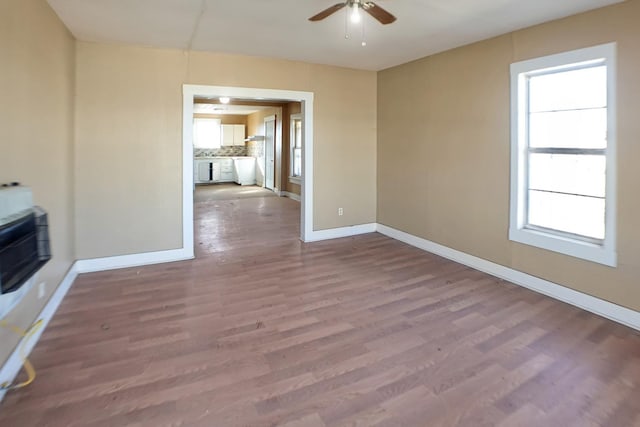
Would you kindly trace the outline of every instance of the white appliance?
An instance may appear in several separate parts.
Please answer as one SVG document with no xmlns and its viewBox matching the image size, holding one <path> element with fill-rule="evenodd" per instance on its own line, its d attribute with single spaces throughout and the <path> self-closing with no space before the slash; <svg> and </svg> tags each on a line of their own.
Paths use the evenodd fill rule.
<svg viewBox="0 0 640 427">
<path fill-rule="evenodd" d="M 253 157 L 235 157 L 234 160 L 234 181 L 241 185 L 256 185 L 256 159 Z"/>
</svg>

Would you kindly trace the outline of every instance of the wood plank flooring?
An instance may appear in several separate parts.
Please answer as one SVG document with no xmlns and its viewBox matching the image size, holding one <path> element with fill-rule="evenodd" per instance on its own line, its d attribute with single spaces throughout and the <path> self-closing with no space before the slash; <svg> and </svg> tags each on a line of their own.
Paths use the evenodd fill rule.
<svg viewBox="0 0 640 427">
<path fill-rule="evenodd" d="M 215 201 L 203 195 L 196 204 L 196 260 L 79 276 L 31 357 L 39 373 L 32 387 L 9 393 L 0 407 L 0 426 L 242 426 L 247 427 L 422 426 L 640 426 L 640 336 L 636 331 L 377 234 L 309 244 L 298 242 L 299 203 L 284 198 L 266 197 Z"/>
</svg>

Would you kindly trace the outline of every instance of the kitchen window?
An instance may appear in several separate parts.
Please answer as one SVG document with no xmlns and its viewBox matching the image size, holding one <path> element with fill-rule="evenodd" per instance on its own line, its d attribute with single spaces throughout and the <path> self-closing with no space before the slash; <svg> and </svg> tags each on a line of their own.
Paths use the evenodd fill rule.
<svg viewBox="0 0 640 427">
<path fill-rule="evenodd" d="M 611 266 L 616 266 L 615 242 L 615 44 L 612 43 L 511 64 L 511 203 L 509 236 L 511 240 Z"/>
<path fill-rule="evenodd" d="M 194 148 L 209 149 L 216 149 L 221 147 L 221 120 L 212 118 L 194 118 Z"/>
<path fill-rule="evenodd" d="M 290 136 L 290 144 L 291 148 L 290 159 L 290 182 L 301 184 L 302 168 L 302 114 L 291 114 L 290 127 L 291 127 Z"/>
</svg>

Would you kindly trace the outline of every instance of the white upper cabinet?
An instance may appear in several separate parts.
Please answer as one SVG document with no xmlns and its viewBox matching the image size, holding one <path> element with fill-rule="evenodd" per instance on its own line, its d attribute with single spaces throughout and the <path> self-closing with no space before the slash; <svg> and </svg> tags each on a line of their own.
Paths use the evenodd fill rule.
<svg viewBox="0 0 640 427">
<path fill-rule="evenodd" d="M 233 146 L 234 144 L 234 126 L 236 125 L 221 125 L 221 136 L 222 146 Z"/>
<path fill-rule="evenodd" d="M 236 125 L 222 124 L 221 127 L 221 136 L 222 146 L 245 146 L 244 138 L 245 140 L 245 125 Z"/>
</svg>

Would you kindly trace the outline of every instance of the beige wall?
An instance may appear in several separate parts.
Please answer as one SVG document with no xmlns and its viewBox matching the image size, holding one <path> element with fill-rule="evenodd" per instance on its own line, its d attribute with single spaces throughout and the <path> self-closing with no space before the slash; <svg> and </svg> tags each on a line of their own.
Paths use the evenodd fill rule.
<svg viewBox="0 0 640 427">
<path fill-rule="evenodd" d="M 25 329 L 32 323 L 67 271 L 73 259 L 72 172 L 74 49 L 73 39 L 46 3 L 41 0 L 3 0 L 0 5 L 0 182 L 18 181 L 33 188 L 34 202 L 48 210 L 53 258 L 39 274 L 38 283 L 45 281 L 47 291 L 44 298 L 38 299 L 35 287 L 6 319 Z M 18 342 L 18 337 L 0 328 L 0 367 Z"/>
<path fill-rule="evenodd" d="M 378 222 L 506 266 L 514 268 L 636 310 L 640 310 L 640 215 L 640 200 L 637 196 L 640 171 L 636 164 L 640 156 L 640 122 L 637 117 L 640 107 L 640 50 L 637 45 L 640 38 L 640 1 L 635 0 L 534 27 L 440 54 L 380 72 L 378 76 Z M 612 41 L 618 42 L 618 216 L 618 265 L 616 269 L 508 241 L 509 185 L 509 63 L 526 59 Z"/>
<path fill-rule="evenodd" d="M 270 107 L 251 114 L 247 116 L 247 136 L 260 135 L 264 135 L 264 118 L 275 115 L 277 121 L 281 121 L 282 111 L 282 107 Z"/>
<path fill-rule="evenodd" d="M 314 162 L 315 172 L 314 195 L 314 222 L 316 230 L 371 222 L 375 221 L 376 73 L 280 60 L 232 55 L 157 49 L 77 42 L 76 127 L 76 239 L 77 255 L 79 259 L 176 248 L 181 246 L 181 139 L 182 83 L 295 90 L 314 92 Z M 344 216 L 337 217 L 337 207 L 344 207 Z"/>
</svg>

